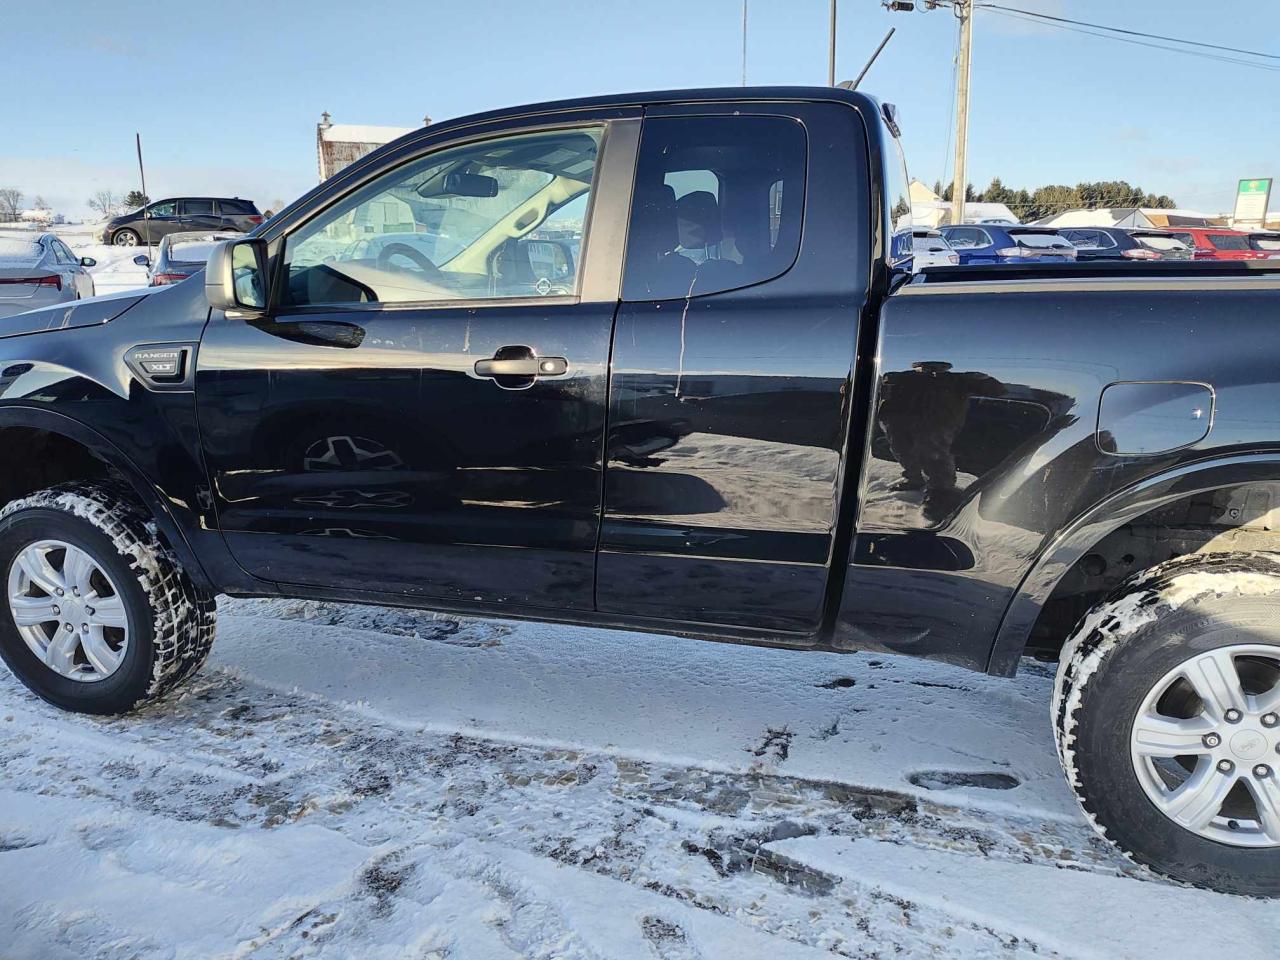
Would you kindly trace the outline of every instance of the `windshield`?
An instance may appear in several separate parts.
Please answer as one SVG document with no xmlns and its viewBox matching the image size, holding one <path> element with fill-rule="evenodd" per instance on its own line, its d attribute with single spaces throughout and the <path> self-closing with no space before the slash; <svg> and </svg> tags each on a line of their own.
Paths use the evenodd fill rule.
<svg viewBox="0 0 1280 960">
<path fill-rule="evenodd" d="M 889 222 L 891 234 L 890 253 L 890 265 L 900 265 L 909 270 L 914 248 L 912 237 L 913 212 L 910 194 L 910 182 L 904 153 L 899 139 L 895 131 L 886 125 L 886 138 L 891 145 L 885 156 L 886 201 L 889 207 Z"/>
</svg>

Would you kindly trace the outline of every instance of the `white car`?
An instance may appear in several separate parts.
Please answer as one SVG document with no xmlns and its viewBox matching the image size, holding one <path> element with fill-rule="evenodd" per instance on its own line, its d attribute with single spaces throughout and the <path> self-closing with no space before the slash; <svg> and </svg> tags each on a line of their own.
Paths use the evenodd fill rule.
<svg viewBox="0 0 1280 960">
<path fill-rule="evenodd" d="M 924 228 L 914 228 L 912 232 L 915 271 L 929 267 L 959 265 L 959 257 L 945 238 L 936 230 Z"/>
<path fill-rule="evenodd" d="M 95 296 L 94 283 L 86 268 L 97 264 L 92 258 L 77 258 L 61 240 L 49 233 L 20 234 L 0 234 L 0 318 L 65 302 Z"/>
</svg>

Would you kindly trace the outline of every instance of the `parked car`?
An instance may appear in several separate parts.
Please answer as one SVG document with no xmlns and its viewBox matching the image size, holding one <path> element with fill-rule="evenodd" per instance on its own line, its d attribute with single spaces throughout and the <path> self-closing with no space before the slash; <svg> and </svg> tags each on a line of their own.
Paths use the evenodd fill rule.
<svg viewBox="0 0 1280 960">
<path fill-rule="evenodd" d="M 179 282 L 204 269 L 212 250 L 222 241 L 240 235 L 234 232 L 216 232 L 192 231 L 166 235 L 160 242 L 154 263 L 146 253 L 134 257 L 135 264 L 147 267 L 149 286 L 161 286 Z"/>
<path fill-rule="evenodd" d="M 1249 235 L 1249 243 L 1251 248 L 1267 259 L 1280 259 L 1280 231 L 1268 231 L 1264 232 L 1256 232 Z"/>
<path fill-rule="evenodd" d="M 390 143 L 319 186 L 253 235 L 223 242 L 211 255 L 203 279 L 0 319 L 0 654 L 21 683 L 64 710 L 118 714 L 167 694 L 193 675 L 211 651 L 218 594 L 380 603 L 823 651 L 888 650 L 1008 677 L 1028 654 L 1058 664 L 1049 710 L 1067 782 L 1104 840 L 1177 880 L 1241 894 L 1280 896 L 1280 659 L 1280 366 L 1280 270 L 1267 263 L 1078 263 L 1054 230 L 984 226 L 992 253 L 1017 262 L 911 273 L 911 249 L 894 250 L 892 212 L 907 192 L 894 110 L 857 91 L 820 87 L 719 89 L 602 97 L 512 109 L 427 126 Z M 533 298 L 508 253 L 550 222 L 582 242 L 560 294 Z M 448 234 L 460 249 L 440 263 L 406 243 L 402 263 L 344 247 L 362 232 L 407 232 L 423 224 Z M 884 749 L 904 753 L 912 744 L 884 729 Z M 788 682 L 783 658 L 765 683 Z"/>
<path fill-rule="evenodd" d="M 0 234 L 0 318 L 52 305 L 94 296 L 94 282 L 87 269 L 96 265 L 95 259 L 78 257 L 59 239 L 51 233 Z"/>
<path fill-rule="evenodd" d="M 1077 250 L 1057 229 L 1048 227 L 989 223 L 985 224 L 945 225 L 939 231 L 959 256 L 961 265 L 1011 263 L 1025 263 L 1029 261 L 1064 262 L 1077 260 Z"/>
<path fill-rule="evenodd" d="M 1265 258 L 1251 246 L 1248 233 L 1217 227 L 1177 227 L 1170 230 L 1170 235 L 1187 245 L 1192 251 L 1192 258 L 1198 260 L 1248 260 Z"/>
<path fill-rule="evenodd" d="M 917 227 L 912 230 L 914 261 L 914 266 L 917 271 L 928 267 L 958 265 L 961 259 L 938 230 Z"/>
<path fill-rule="evenodd" d="M 169 199 L 151 203 L 147 207 L 112 218 L 100 229 L 98 238 L 101 242 L 122 246 L 135 246 L 141 243 L 156 243 L 169 234 L 196 230 L 248 232 L 262 223 L 263 218 L 254 202 L 237 198 L 214 198 L 202 197 Z"/>
<path fill-rule="evenodd" d="M 1191 249 L 1167 231 L 1141 228 L 1096 227 L 1060 228 L 1060 233 L 1077 247 L 1077 258 L 1081 260 L 1138 260 L 1191 259 Z"/>
</svg>

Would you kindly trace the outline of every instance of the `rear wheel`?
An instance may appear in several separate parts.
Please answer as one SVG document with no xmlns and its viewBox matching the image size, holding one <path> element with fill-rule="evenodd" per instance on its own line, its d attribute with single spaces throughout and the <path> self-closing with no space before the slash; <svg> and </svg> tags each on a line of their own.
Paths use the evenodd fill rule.
<svg viewBox="0 0 1280 960">
<path fill-rule="evenodd" d="M 112 244 L 124 247 L 132 247 L 138 245 L 140 241 L 140 237 L 138 233 L 131 229 L 126 228 L 118 231 L 112 236 Z"/>
<path fill-rule="evenodd" d="M 1280 897 L 1280 557 L 1268 554 L 1212 554 L 1180 558 L 1141 574 L 1088 614 L 1065 647 L 1055 688 L 1054 713 L 1060 759 L 1084 811 L 1101 834 L 1135 860 L 1174 879 L 1227 892 L 1259 896 Z"/>
<path fill-rule="evenodd" d="M 195 585 L 153 533 L 144 515 L 123 490 L 107 484 L 71 484 L 35 493 L 0 509 L 0 654 L 14 675 L 36 694 L 63 709 L 92 713 L 120 713 L 167 694 L 194 673 L 208 655 L 215 629 L 214 599 Z"/>
</svg>

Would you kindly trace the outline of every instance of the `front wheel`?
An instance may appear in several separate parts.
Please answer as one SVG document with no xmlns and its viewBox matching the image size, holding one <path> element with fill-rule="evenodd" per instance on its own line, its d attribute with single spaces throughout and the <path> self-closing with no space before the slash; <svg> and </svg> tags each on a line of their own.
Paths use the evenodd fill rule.
<svg viewBox="0 0 1280 960">
<path fill-rule="evenodd" d="M 117 246 L 128 247 L 137 246 L 140 242 L 140 235 L 133 230 L 128 228 L 117 231 L 112 238 L 112 243 Z"/>
<path fill-rule="evenodd" d="M 1065 646 L 1056 682 L 1053 711 L 1060 759 L 1081 806 L 1098 832 L 1132 858 L 1173 879 L 1229 893 L 1280 897 L 1280 554 L 1207 554 L 1179 558 L 1140 574 L 1087 615 Z"/>
<path fill-rule="evenodd" d="M 126 491 L 109 484 L 70 484 L 41 491 L 8 504 L 0 512 L 0 654 L 14 675 L 38 696 L 66 710 L 102 714 L 120 713 L 167 694 L 194 673 L 209 654 L 215 628 L 214 599 L 195 585 L 160 541 Z"/>
</svg>

